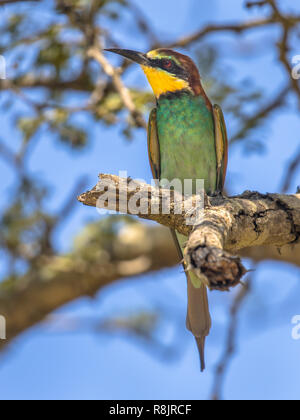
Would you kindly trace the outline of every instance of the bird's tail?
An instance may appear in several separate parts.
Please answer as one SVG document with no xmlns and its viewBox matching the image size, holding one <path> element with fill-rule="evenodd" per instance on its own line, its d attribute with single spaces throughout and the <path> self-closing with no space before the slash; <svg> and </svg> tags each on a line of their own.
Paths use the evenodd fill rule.
<svg viewBox="0 0 300 420">
<path fill-rule="evenodd" d="M 196 275 L 190 272 L 186 272 L 187 278 L 188 302 L 186 326 L 188 330 L 192 332 L 196 340 L 200 357 L 201 369 L 202 373 L 205 369 L 205 345 L 206 337 L 209 335 L 211 327 L 211 320 L 208 301 L 207 290 L 205 283 L 200 280 Z M 183 259 L 183 251 L 187 238 L 180 234 L 174 231 L 171 231 L 181 259 Z"/>
<path fill-rule="evenodd" d="M 206 337 L 209 335 L 211 327 L 211 319 L 209 311 L 209 306 L 208 302 L 207 289 L 205 284 L 201 283 L 195 287 L 195 283 L 193 277 L 193 276 L 197 277 L 192 273 L 187 273 L 188 293 L 188 299 L 187 318 L 186 322 L 187 328 L 194 336 L 197 344 L 200 357 L 201 369 L 202 373 L 205 369 L 205 345 Z"/>
</svg>

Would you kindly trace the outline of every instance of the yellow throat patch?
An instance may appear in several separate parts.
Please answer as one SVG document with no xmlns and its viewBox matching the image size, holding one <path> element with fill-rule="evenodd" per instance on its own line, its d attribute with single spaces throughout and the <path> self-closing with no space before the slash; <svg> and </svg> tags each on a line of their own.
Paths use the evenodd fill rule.
<svg viewBox="0 0 300 420">
<path fill-rule="evenodd" d="M 146 66 L 142 66 L 142 68 L 147 77 L 150 84 L 156 97 L 158 98 L 163 94 L 170 92 L 174 92 L 179 91 L 185 89 L 190 89 L 188 82 L 177 78 L 176 77 L 161 70 Z"/>
</svg>

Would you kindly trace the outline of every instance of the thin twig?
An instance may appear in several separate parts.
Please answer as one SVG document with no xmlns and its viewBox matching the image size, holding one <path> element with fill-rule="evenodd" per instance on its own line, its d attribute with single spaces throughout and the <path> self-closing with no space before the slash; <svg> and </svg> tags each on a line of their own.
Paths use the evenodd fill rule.
<svg viewBox="0 0 300 420">
<path fill-rule="evenodd" d="M 120 76 L 116 70 L 103 55 L 100 48 L 93 47 L 88 50 L 88 56 L 95 59 L 102 67 L 104 71 L 108 76 L 112 78 L 113 83 L 123 102 L 125 107 L 127 108 L 135 123 L 138 127 L 147 128 L 146 122 L 143 116 L 137 109 L 133 101 L 129 91 L 123 83 Z"/>
<path fill-rule="evenodd" d="M 246 299 L 250 293 L 253 280 L 254 279 L 250 276 L 245 284 L 241 288 L 239 292 L 235 298 L 230 311 L 230 321 L 227 334 L 226 345 L 224 353 L 216 369 L 214 382 L 212 395 L 211 400 L 220 400 L 223 398 L 221 396 L 226 374 L 229 368 L 229 365 L 235 353 L 236 349 L 236 341 L 238 329 L 238 315 L 241 308 Z"/>
<path fill-rule="evenodd" d="M 216 25 L 212 24 L 206 26 L 200 30 L 188 36 L 184 37 L 169 44 L 168 43 L 168 47 L 184 47 L 189 46 L 193 43 L 202 39 L 206 36 L 213 33 L 224 32 L 232 32 L 238 34 L 257 28 L 271 25 L 278 24 L 278 20 L 273 17 L 268 17 L 270 18 L 259 19 L 246 22 L 239 24 L 233 23 Z M 300 22 L 300 16 L 290 16 L 286 18 L 292 23 L 292 22 L 296 23 Z"/>
<path fill-rule="evenodd" d="M 262 7 L 267 5 L 267 1 L 265 0 L 257 0 L 259 1 L 254 1 L 250 2 L 250 1 L 245 4 L 245 7 L 249 9 L 256 7 Z"/>
<path fill-rule="evenodd" d="M 278 43 L 279 57 L 279 58 L 283 65 L 287 73 L 287 75 L 290 81 L 290 83 L 294 91 L 298 97 L 299 105 L 300 107 L 300 85 L 298 81 L 294 78 L 293 77 L 293 70 L 288 56 L 290 49 L 289 45 L 289 41 L 291 33 L 291 28 L 287 25 L 283 27 L 283 32 L 281 41 Z"/>
<path fill-rule="evenodd" d="M 290 51 L 289 41 L 291 36 L 291 31 L 294 27 L 300 21 L 291 20 L 290 17 L 282 13 L 279 8 L 275 0 L 265 0 L 267 4 L 271 7 L 273 14 L 273 19 L 280 23 L 282 27 L 282 36 L 280 40 L 277 45 L 279 55 L 279 59 L 283 65 L 286 71 L 292 87 L 298 97 L 300 107 L 300 86 L 297 80 L 292 77 L 292 67 L 288 55 Z"/>
<path fill-rule="evenodd" d="M 275 98 L 265 105 L 262 106 L 256 113 L 249 117 L 245 118 L 245 123 L 243 127 L 235 134 L 231 137 L 230 142 L 232 144 L 237 143 L 240 139 L 244 139 L 244 133 L 245 127 L 254 127 L 259 121 L 263 120 L 271 115 L 275 111 L 282 107 L 286 103 L 286 98 L 291 89 L 289 84 L 283 88 L 276 96 Z"/>
<path fill-rule="evenodd" d="M 284 179 L 283 185 L 281 189 L 282 192 L 285 193 L 290 189 L 293 178 L 296 173 L 296 172 L 300 166 L 300 148 L 298 152 L 294 157 L 293 157 L 290 163 L 286 172 L 286 175 Z"/>
<path fill-rule="evenodd" d="M 0 0 L 0 6 L 12 4 L 23 2 L 29 2 L 27 3 L 31 2 L 33 3 L 34 2 L 38 2 L 41 0 Z"/>
<path fill-rule="evenodd" d="M 13 166 L 18 169 L 19 169 L 19 166 L 20 162 L 13 152 L 6 144 L 1 141 L 0 142 L 0 156 L 7 162 L 8 162 Z"/>
</svg>

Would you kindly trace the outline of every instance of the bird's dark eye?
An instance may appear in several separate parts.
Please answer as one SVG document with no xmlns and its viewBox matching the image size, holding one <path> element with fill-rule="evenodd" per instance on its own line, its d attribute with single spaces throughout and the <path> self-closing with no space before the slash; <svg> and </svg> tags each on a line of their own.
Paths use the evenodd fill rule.
<svg viewBox="0 0 300 420">
<path fill-rule="evenodd" d="M 162 65 L 164 69 L 169 70 L 172 68 L 173 64 L 171 60 L 165 59 L 162 61 Z"/>
</svg>

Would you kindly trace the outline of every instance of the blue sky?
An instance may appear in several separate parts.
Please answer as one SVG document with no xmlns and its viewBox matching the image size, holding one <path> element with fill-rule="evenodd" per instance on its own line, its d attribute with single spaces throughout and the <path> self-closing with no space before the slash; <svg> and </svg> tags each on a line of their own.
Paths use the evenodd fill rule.
<svg viewBox="0 0 300 420">
<path fill-rule="evenodd" d="M 166 327 L 178 350 L 178 358 L 168 362 L 156 356 L 135 340 L 120 336 L 97 335 L 87 331 L 64 333 L 38 327 L 24 334 L 0 360 L 0 398 L 7 399 L 206 399 L 210 395 L 215 367 L 222 353 L 228 318 L 228 310 L 233 294 L 210 293 L 210 297 L 214 326 L 207 345 L 207 372 L 199 375 L 198 358 L 192 337 L 184 329 L 185 307 L 185 281 L 180 267 L 133 280 L 115 284 L 101 292 L 95 300 L 82 299 L 60 310 L 59 314 L 70 317 L 105 319 L 110 316 L 137 311 L 142 308 L 152 309 L 158 307 L 169 311 L 171 320 L 166 320 Z M 300 399 L 300 343 L 292 340 L 291 317 L 300 312 L 299 291 L 299 270 L 283 264 L 264 263 L 257 269 L 253 290 L 241 312 L 237 352 L 226 379 L 224 394 L 225 399 Z M 49 200 L 49 209 L 59 209 L 65 198 L 65 191 L 71 190 L 78 176 L 86 174 L 89 178 L 89 185 L 93 185 L 99 172 L 114 173 L 126 169 L 132 177 L 150 179 L 145 134 L 141 129 L 135 132 L 134 141 L 130 143 L 122 139 L 120 127 L 108 128 L 92 125 L 90 134 L 91 144 L 85 151 L 71 153 L 44 133 L 35 148 L 28 164 L 32 173 L 55 186 Z M 267 151 L 262 155 L 248 155 L 238 147 L 231 150 L 227 186 L 232 193 L 238 193 L 246 189 L 264 191 L 278 191 L 286 163 L 299 146 L 300 120 L 298 114 L 288 111 L 274 115 L 266 128 L 257 133 L 266 139 Z M 215 21 L 219 22 L 253 18 L 258 14 L 254 11 L 249 14 L 242 8 L 244 1 L 228 0 L 213 0 L 203 9 L 200 2 L 195 0 L 174 3 L 170 0 L 154 0 L 147 2 L 136 0 L 157 31 L 165 39 L 173 39 L 196 29 L 206 22 Z M 240 80 L 250 77 L 272 97 L 280 88 L 284 75 L 281 67 L 276 66 L 274 53 L 268 49 L 268 42 L 277 32 L 272 30 L 255 36 L 247 35 L 242 43 L 234 37 L 220 35 L 226 47 L 222 58 L 225 70 L 228 66 L 233 67 L 235 79 Z M 81 207 L 79 203 L 73 217 L 56 235 L 57 249 L 68 250 L 72 239 L 86 222 L 99 218 L 93 209 Z M 143 50 L 142 42 L 132 34 L 128 22 L 128 35 L 124 36 L 125 28 L 114 34 L 124 47 Z M 0 160 L 1 187 L 1 200 L 5 198 L 13 179 L 9 168 Z M 135 68 L 126 79 L 126 83 L 146 87 L 146 81 L 139 68 Z M 1 136 L 10 142 L 13 148 L 10 128 L 4 116 L 0 115 L 2 129 Z M 300 9 L 293 1 L 285 1 L 285 7 Z M 229 135 L 235 122 L 227 120 Z M 292 193 L 300 182 L 298 172 L 298 183 L 294 181 Z M 231 77 L 224 71 L 219 77 Z"/>
</svg>

